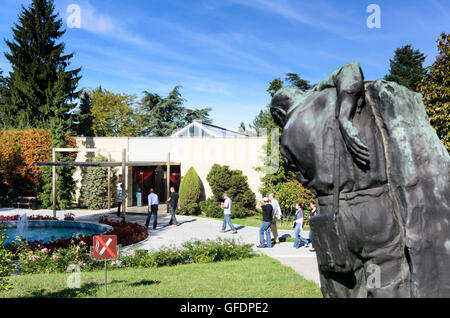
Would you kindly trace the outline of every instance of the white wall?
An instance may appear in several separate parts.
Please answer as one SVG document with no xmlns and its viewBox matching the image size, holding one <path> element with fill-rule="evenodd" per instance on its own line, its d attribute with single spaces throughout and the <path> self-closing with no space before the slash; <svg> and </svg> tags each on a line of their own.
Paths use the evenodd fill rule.
<svg viewBox="0 0 450 318">
<path fill-rule="evenodd" d="M 127 149 L 127 161 L 155 161 L 166 162 L 168 152 L 170 152 L 171 162 L 181 163 L 181 176 L 183 177 L 189 168 L 193 166 L 197 172 L 204 186 L 206 197 L 209 197 L 212 193 L 206 178 L 213 164 L 228 165 L 232 169 L 242 170 L 244 175 L 248 177 L 249 186 L 259 199 L 261 198 L 259 191 L 262 174 L 254 169 L 263 165 L 263 148 L 266 144 L 267 139 L 254 137 L 242 138 L 181 138 L 159 137 L 99 137 L 91 138 L 79 137 L 77 141 L 78 148 L 98 148 L 105 149 L 100 153 L 106 155 L 108 150 L 111 151 L 111 156 L 114 161 L 122 161 L 122 149 Z M 78 168 L 74 177 L 80 186 L 81 175 Z M 85 153 L 79 153 L 76 161 L 86 161 Z M 131 178 L 128 173 L 128 180 Z"/>
</svg>

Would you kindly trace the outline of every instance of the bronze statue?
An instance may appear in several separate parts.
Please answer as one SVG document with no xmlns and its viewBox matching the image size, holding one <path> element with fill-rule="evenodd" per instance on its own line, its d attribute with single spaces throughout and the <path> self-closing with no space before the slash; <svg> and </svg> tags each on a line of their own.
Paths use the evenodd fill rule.
<svg viewBox="0 0 450 318">
<path fill-rule="evenodd" d="M 319 215 L 310 219 L 321 279 L 321 289 L 325 297 L 450 297 L 450 222 L 449 155 L 430 124 L 426 114 L 421 95 L 395 83 L 382 80 L 365 81 L 359 63 L 349 63 L 335 71 L 324 81 L 305 91 L 292 87 L 283 88 L 274 95 L 271 104 L 271 113 L 278 125 L 282 127 L 281 152 L 288 168 L 295 172 L 298 180 L 317 195 Z"/>
</svg>

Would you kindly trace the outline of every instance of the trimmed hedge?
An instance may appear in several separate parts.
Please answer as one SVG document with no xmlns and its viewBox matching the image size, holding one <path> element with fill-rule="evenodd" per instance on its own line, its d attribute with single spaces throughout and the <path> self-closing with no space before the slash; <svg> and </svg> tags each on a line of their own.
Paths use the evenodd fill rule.
<svg viewBox="0 0 450 318">
<path fill-rule="evenodd" d="M 92 167 L 87 167 L 83 172 L 82 183 L 80 193 L 79 206 L 94 210 L 101 209 L 106 209 L 108 202 L 108 186 L 107 182 L 108 178 L 108 168 Z M 111 202 L 113 206 L 116 205 L 117 200 L 116 196 L 118 183 L 118 179 L 114 169 L 112 169 L 111 186 Z M 107 161 L 108 159 L 103 156 L 99 155 L 94 158 L 94 161 Z"/>
<path fill-rule="evenodd" d="M 180 185 L 179 192 L 180 208 L 177 212 L 181 214 L 194 215 L 199 213 L 199 207 L 198 203 L 200 198 L 201 192 L 201 182 L 199 177 L 197 173 L 193 167 L 190 167 L 186 174 L 183 178 Z"/>
</svg>

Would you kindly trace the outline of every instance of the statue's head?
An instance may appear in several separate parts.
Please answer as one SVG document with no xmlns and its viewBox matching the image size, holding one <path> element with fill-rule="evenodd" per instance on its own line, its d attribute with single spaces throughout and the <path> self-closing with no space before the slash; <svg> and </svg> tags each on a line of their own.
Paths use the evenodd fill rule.
<svg viewBox="0 0 450 318">
<path fill-rule="evenodd" d="M 280 126 L 280 127 L 284 127 L 286 120 L 287 114 L 290 109 L 295 106 L 294 101 L 298 100 L 304 93 L 304 91 L 295 86 L 290 86 L 281 89 L 276 92 L 272 98 L 270 110 L 276 124 Z"/>
</svg>

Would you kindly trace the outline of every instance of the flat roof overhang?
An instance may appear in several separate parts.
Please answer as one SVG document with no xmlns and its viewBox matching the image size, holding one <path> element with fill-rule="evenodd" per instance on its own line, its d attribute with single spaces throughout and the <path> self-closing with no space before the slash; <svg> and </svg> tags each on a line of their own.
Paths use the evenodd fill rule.
<svg viewBox="0 0 450 318">
<path fill-rule="evenodd" d="M 37 166 L 65 166 L 94 167 L 121 167 L 123 163 L 119 162 L 82 162 L 71 161 L 67 162 L 33 162 L 32 165 Z M 125 166 L 129 166 L 133 167 L 138 166 L 166 166 L 168 165 L 173 166 L 182 165 L 178 162 L 155 161 L 147 162 L 143 162 L 137 161 L 135 162 L 125 162 Z"/>
</svg>

